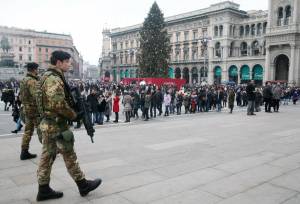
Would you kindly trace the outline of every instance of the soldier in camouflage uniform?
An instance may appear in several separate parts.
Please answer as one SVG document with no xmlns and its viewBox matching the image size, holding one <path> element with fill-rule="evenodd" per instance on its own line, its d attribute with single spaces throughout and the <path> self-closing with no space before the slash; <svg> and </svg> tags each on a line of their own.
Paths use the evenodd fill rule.
<svg viewBox="0 0 300 204">
<path fill-rule="evenodd" d="M 81 196 L 85 196 L 91 191 L 97 188 L 101 183 L 101 179 L 90 180 L 86 180 L 83 172 L 81 171 L 74 148 L 74 135 L 69 129 L 68 124 L 68 120 L 77 120 L 82 117 L 82 113 L 75 113 L 71 106 L 70 97 L 70 89 L 64 77 L 63 72 L 67 72 L 70 67 L 70 55 L 63 51 L 53 51 L 50 61 L 52 66 L 45 72 L 40 81 L 39 85 L 40 85 L 39 89 L 41 93 L 41 102 L 37 101 L 38 108 L 41 113 L 42 119 L 39 125 L 42 137 L 43 148 L 37 173 L 38 179 L 39 189 L 37 197 L 37 201 L 59 198 L 63 196 L 62 192 L 52 190 L 49 185 L 51 169 L 57 153 L 61 154 L 64 160 L 67 169 L 70 175 L 77 184 Z"/>
<path fill-rule="evenodd" d="M 25 78 L 21 81 L 20 88 L 20 99 L 23 105 L 23 107 L 25 118 L 25 130 L 22 138 L 21 151 L 20 159 L 23 160 L 34 158 L 36 157 L 36 154 L 33 154 L 29 153 L 29 146 L 34 130 L 35 127 L 37 127 L 37 112 L 35 96 L 36 86 L 39 79 L 38 76 L 38 67 L 39 65 L 35 63 L 29 63 L 26 65 L 27 69 L 27 74 Z"/>
</svg>

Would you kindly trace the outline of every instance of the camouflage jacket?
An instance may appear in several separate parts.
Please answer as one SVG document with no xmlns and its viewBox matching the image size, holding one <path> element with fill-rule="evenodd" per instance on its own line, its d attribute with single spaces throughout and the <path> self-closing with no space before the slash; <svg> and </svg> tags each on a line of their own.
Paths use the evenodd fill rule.
<svg viewBox="0 0 300 204">
<path fill-rule="evenodd" d="M 21 82 L 20 85 L 20 99 L 24 107 L 25 115 L 31 117 L 31 116 L 35 116 L 37 112 L 36 103 L 35 93 L 38 80 L 39 80 L 38 76 L 36 76 L 30 73 L 27 73 L 27 74 Z"/>
<path fill-rule="evenodd" d="M 42 100 L 44 113 L 43 113 L 45 117 L 52 117 L 50 118 L 56 117 L 60 119 L 67 119 L 71 120 L 75 118 L 76 118 L 76 114 L 69 104 L 66 95 L 66 89 L 65 85 L 63 81 L 64 77 L 63 72 L 59 69 L 58 69 L 54 67 L 50 68 L 45 72 L 41 78 L 41 82 Z"/>
</svg>

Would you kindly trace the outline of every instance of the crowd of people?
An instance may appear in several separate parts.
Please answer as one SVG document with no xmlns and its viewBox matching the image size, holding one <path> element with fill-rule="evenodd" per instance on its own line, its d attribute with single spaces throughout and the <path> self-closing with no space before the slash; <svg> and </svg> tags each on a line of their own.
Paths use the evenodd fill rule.
<svg viewBox="0 0 300 204">
<path fill-rule="evenodd" d="M 125 122 L 130 122 L 132 118 L 136 120 L 141 118 L 145 121 L 158 116 L 168 116 L 171 114 L 193 114 L 197 112 L 206 112 L 215 111 L 220 112 L 225 108 L 229 108 L 229 113 L 233 112 L 235 106 L 240 107 L 248 107 L 247 112 L 248 115 L 255 115 L 255 112 L 261 111 L 261 106 L 265 105 L 264 111 L 271 114 L 273 107 L 273 112 L 278 112 L 280 104 L 288 105 L 291 100 L 295 105 L 299 98 L 300 92 L 299 88 L 284 86 L 280 84 L 271 84 L 269 83 L 264 86 L 259 86 L 255 87 L 255 84 L 250 82 L 245 85 L 234 86 L 218 85 L 208 85 L 204 86 L 196 85 L 186 85 L 179 90 L 175 85 L 167 85 L 160 87 L 153 85 L 141 85 L 137 84 L 125 85 L 121 83 L 116 83 L 81 81 L 77 81 L 69 80 L 70 87 L 77 86 L 86 99 L 92 119 L 93 124 L 102 125 L 106 122 L 111 121 L 115 123 L 119 123 L 120 111 L 125 115 Z M 11 106 L 13 113 L 13 118 L 16 123 L 16 130 L 11 131 L 15 133 L 21 130 L 22 126 L 20 118 L 20 113 L 21 103 L 18 98 L 18 94 L 20 85 L 19 81 L 10 81 L 6 82 L 0 82 L 1 99 L 4 103 L 4 111 L 8 111 Z M 76 128 L 80 128 L 81 123 L 77 122 Z"/>
</svg>

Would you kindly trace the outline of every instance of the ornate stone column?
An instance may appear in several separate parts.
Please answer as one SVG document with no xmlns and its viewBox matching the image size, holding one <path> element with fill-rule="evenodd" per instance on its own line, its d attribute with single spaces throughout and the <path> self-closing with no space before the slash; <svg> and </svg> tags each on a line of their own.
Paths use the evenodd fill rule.
<svg viewBox="0 0 300 204">
<path fill-rule="evenodd" d="M 223 47 L 223 51 L 224 55 L 223 56 L 222 55 L 223 59 L 227 59 L 229 56 L 229 47 L 230 46 L 226 45 Z"/>
<path fill-rule="evenodd" d="M 189 83 L 188 81 L 189 84 L 193 83 L 192 78 L 192 70 L 189 69 Z"/>
<path fill-rule="evenodd" d="M 293 83 L 295 80 L 294 74 L 295 72 L 295 61 L 296 59 L 295 54 L 296 46 L 295 44 L 291 44 L 291 56 L 289 70 L 289 74 L 288 81 L 289 83 Z"/>
<path fill-rule="evenodd" d="M 238 73 L 238 84 L 242 83 L 241 82 L 240 68 L 238 66 L 238 71 L 237 69 Z"/>
<path fill-rule="evenodd" d="M 223 68 L 222 66 L 222 73 L 221 84 L 223 80 L 224 81 L 228 81 L 229 79 L 229 73 L 227 69 L 227 67 L 225 67 L 225 64 Z"/>
<path fill-rule="evenodd" d="M 214 72 L 212 64 L 209 64 L 208 73 L 207 81 L 209 85 L 210 83 L 210 85 L 213 84 L 214 80 Z"/>
<path fill-rule="evenodd" d="M 264 71 L 264 82 L 268 81 L 269 79 L 270 81 L 270 73 L 269 75 L 270 71 L 270 65 L 271 61 L 270 63 L 271 58 L 270 53 L 270 47 L 268 46 L 266 46 L 266 59 Z"/>
<path fill-rule="evenodd" d="M 300 69 L 299 71 L 300 64 L 299 60 L 296 59 L 299 59 L 300 55 L 300 51 L 299 47 L 296 47 L 295 50 L 295 64 L 294 68 L 295 66 L 294 73 L 294 79 L 297 87 L 298 86 L 300 85 L 300 78 L 299 73 L 300 75 Z"/>
<path fill-rule="evenodd" d="M 270 70 L 269 77 L 270 75 L 269 80 L 275 80 L 275 70 L 276 68 L 274 62 L 270 62 Z"/>
<path fill-rule="evenodd" d="M 116 78 L 117 82 L 120 82 L 120 68 L 118 69 L 119 68 L 116 69 L 117 75 L 117 80 Z"/>
<path fill-rule="evenodd" d="M 293 20 L 292 18 L 292 24 L 296 24 L 297 23 L 297 19 L 300 17 L 298 17 L 299 13 L 298 14 L 299 10 L 298 12 L 299 2 L 299 0 L 295 0 L 294 5 L 295 6 L 291 8 L 294 8 L 292 9 L 293 15 L 292 16 Z"/>
<path fill-rule="evenodd" d="M 267 29 L 269 33 L 272 26 L 271 24 L 272 24 L 273 11 L 272 0 L 268 0 L 268 12 L 269 10 L 268 15 L 269 13 L 268 18 Z"/>
</svg>

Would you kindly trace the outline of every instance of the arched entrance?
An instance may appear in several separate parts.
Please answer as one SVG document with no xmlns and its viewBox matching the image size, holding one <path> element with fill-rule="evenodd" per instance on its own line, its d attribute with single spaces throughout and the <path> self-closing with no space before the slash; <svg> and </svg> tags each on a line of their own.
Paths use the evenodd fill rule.
<svg viewBox="0 0 300 204">
<path fill-rule="evenodd" d="M 282 54 L 282 55 L 277 56 L 275 60 L 275 80 L 283 80 L 288 81 L 289 69 L 289 58 L 285 55 Z"/>
<path fill-rule="evenodd" d="M 129 78 L 129 70 L 127 68 L 125 71 L 125 78 Z"/>
<path fill-rule="evenodd" d="M 107 71 L 105 73 L 105 78 L 111 79 L 110 78 L 110 73 L 111 72 Z"/>
<path fill-rule="evenodd" d="M 202 67 L 200 70 L 200 81 L 202 82 L 203 81 L 207 81 L 208 73 L 208 69 L 206 67 Z"/>
<path fill-rule="evenodd" d="M 120 79 L 121 81 L 124 77 L 125 79 L 125 74 L 123 70 L 120 70 Z"/>
<path fill-rule="evenodd" d="M 259 65 L 255 65 L 253 68 L 252 73 L 252 78 L 255 82 L 258 85 L 262 85 L 263 83 L 263 68 L 262 66 L 258 64 Z"/>
<path fill-rule="evenodd" d="M 218 67 L 215 67 L 214 72 L 214 82 L 217 84 L 221 84 L 222 76 L 222 70 L 220 66 L 216 66 Z"/>
<path fill-rule="evenodd" d="M 181 72 L 180 68 L 177 67 L 175 70 L 175 77 L 176 79 L 180 79 L 181 77 Z"/>
<path fill-rule="evenodd" d="M 169 67 L 168 70 L 168 77 L 170 78 L 174 78 L 174 69 L 171 67 Z"/>
<path fill-rule="evenodd" d="M 231 82 L 235 82 L 236 85 L 238 82 L 238 68 L 234 65 L 232 65 L 229 69 L 228 73 L 229 75 L 229 81 Z"/>
<path fill-rule="evenodd" d="M 189 83 L 189 70 L 186 66 L 183 70 L 183 79 L 187 80 L 186 81 L 186 83 Z"/>
<path fill-rule="evenodd" d="M 195 67 L 193 67 L 192 70 L 192 81 L 193 85 L 194 83 L 198 83 L 198 69 Z"/>
<path fill-rule="evenodd" d="M 131 69 L 130 72 L 130 78 L 135 78 L 135 73 L 134 69 Z"/>
<path fill-rule="evenodd" d="M 113 71 L 113 81 L 117 81 L 117 72 L 115 68 Z"/>
<path fill-rule="evenodd" d="M 241 67 L 240 74 L 241 81 L 242 85 L 244 83 L 248 83 L 250 80 L 250 69 L 248 65 L 244 65 Z"/>
</svg>

